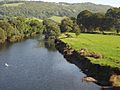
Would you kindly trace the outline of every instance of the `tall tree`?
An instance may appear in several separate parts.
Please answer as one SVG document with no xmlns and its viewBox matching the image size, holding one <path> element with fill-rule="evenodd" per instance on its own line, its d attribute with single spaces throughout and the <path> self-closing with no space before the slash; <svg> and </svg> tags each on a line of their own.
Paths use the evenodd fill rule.
<svg viewBox="0 0 120 90">
<path fill-rule="evenodd" d="M 113 9 L 109 9 L 106 13 L 106 17 L 111 18 L 113 23 L 113 27 L 115 27 L 117 33 L 119 33 L 120 31 L 120 8 L 111 8 Z"/>
<path fill-rule="evenodd" d="M 54 21 L 50 19 L 45 19 L 43 22 L 43 26 L 44 24 L 45 28 L 43 32 L 45 34 L 45 38 L 48 39 L 54 39 L 59 37 L 60 33 L 61 33 L 60 28 L 58 24 L 59 23 L 57 23 Z"/>
<path fill-rule="evenodd" d="M 61 32 L 69 32 L 73 30 L 72 28 L 74 24 L 73 22 L 74 21 L 69 18 L 66 18 L 61 21 L 60 29 L 61 27 Z"/>
<path fill-rule="evenodd" d="M 86 32 L 87 29 L 88 31 L 91 25 L 91 23 L 92 21 L 90 20 L 94 20 L 90 17 L 93 15 L 92 12 L 88 11 L 89 10 L 85 10 L 81 12 L 80 12 L 77 17 L 77 22 L 78 24 L 81 28 L 83 32 Z"/>
</svg>

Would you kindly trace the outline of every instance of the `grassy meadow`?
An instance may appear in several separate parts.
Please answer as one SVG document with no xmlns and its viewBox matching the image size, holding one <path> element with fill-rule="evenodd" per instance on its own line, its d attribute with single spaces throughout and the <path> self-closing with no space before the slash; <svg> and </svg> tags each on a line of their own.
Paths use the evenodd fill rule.
<svg viewBox="0 0 120 90">
<path fill-rule="evenodd" d="M 87 48 L 88 50 L 89 51 L 99 53 L 103 55 L 105 57 L 101 59 L 88 58 L 90 59 L 92 63 L 99 64 L 105 66 L 118 67 L 120 68 L 120 36 L 107 35 L 95 34 L 80 34 L 80 35 L 76 37 L 75 34 L 71 33 L 70 33 L 72 36 L 72 38 L 63 38 L 64 36 L 64 34 L 60 36 L 62 37 L 61 40 L 65 42 L 66 43 L 67 43 L 73 48 L 77 50 L 80 50 L 82 48 Z"/>
<path fill-rule="evenodd" d="M 61 22 L 64 18 L 68 18 L 66 16 L 62 17 L 58 16 L 53 16 L 49 18 L 49 19 L 53 20 L 58 23 L 62 23 Z"/>
<path fill-rule="evenodd" d="M 25 3 L 13 3 L 9 4 L 5 4 L 2 6 L 11 7 L 16 6 L 14 7 L 21 5 Z"/>
<path fill-rule="evenodd" d="M 44 22 L 42 21 L 44 20 L 40 19 L 34 17 L 32 18 L 28 18 L 27 17 L 26 22 L 33 20 L 38 20 L 40 22 Z"/>
<path fill-rule="evenodd" d="M 62 23 L 61 22 L 64 18 L 68 18 L 66 16 L 62 17 L 58 16 L 53 16 L 47 19 L 50 19 L 58 23 Z M 44 20 L 40 19 L 34 17 L 32 18 L 27 18 L 26 22 L 27 21 L 34 20 L 39 20 L 37 21 L 44 22 L 42 21 Z"/>
</svg>

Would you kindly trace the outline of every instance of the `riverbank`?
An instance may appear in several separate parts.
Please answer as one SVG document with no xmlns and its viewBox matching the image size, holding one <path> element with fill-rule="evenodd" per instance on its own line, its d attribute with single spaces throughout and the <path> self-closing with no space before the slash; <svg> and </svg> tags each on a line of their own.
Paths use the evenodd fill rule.
<svg viewBox="0 0 120 90">
<path fill-rule="evenodd" d="M 115 68 L 108 66 L 100 66 L 102 65 L 92 63 L 89 59 L 85 57 L 80 55 L 80 54 L 81 53 L 76 50 L 72 48 L 67 44 L 60 40 L 56 39 L 55 41 L 55 45 L 57 49 L 58 49 L 60 53 L 62 53 L 66 59 L 70 62 L 74 64 L 82 70 L 87 76 L 92 77 L 98 81 L 96 83 L 102 86 L 114 86 L 119 87 L 120 85 L 120 70 L 119 68 Z"/>
<path fill-rule="evenodd" d="M 94 34 L 87 34 L 81 33 L 81 34 L 77 36 L 73 33 L 67 33 L 71 35 L 71 37 L 67 37 L 67 39 L 63 33 L 60 38 L 63 42 L 67 43 L 70 47 L 71 47 L 79 52 L 81 52 L 81 54 L 89 59 L 90 59 L 91 62 L 96 64 L 100 64 L 102 66 L 107 66 L 120 68 L 120 48 L 119 44 L 120 40 L 119 36 L 106 35 Z"/>
</svg>

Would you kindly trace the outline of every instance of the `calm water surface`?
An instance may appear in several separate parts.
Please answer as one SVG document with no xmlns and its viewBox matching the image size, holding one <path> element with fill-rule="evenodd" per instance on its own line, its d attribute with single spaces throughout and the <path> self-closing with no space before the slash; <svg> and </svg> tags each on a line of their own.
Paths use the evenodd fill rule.
<svg viewBox="0 0 120 90">
<path fill-rule="evenodd" d="M 1 48 L 0 51 L 0 90 L 100 90 L 100 86 L 97 85 L 93 83 L 87 83 L 82 81 L 82 79 L 85 75 L 81 72 L 79 68 L 78 68 L 74 65 L 67 62 L 63 56 L 58 51 L 53 48 L 55 47 L 49 47 L 49 44 L 45 44 L 45 42 L 43 41 L 39 41 L 36 39 L 29 39 L 27 40 L 7 46 Z M 7 64 L 8 66 L 5 65 Z"/>
</svg>

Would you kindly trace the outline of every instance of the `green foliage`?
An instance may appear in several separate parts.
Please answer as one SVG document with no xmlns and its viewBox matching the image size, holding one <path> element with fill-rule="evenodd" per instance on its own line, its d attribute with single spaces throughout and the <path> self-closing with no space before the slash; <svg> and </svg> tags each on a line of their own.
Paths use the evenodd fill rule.
<svg viewBox="0 0 120 90">
<path fill-rule="evenodd" d="M 100 13 L 93 13 L 87 10 L 80 12 L 77 17 L 77 22 L 79 26 L 80 26 L 82 30 L 80 31 L 85 32 L 92 32 L 96 31 L 97 28 L 97 31 L 102 31 L 100 32 L 104 33 L 104 31 L 110 31 L 111 29 L 112 27 L 113 29 L 114 19 L 110 18 L 111 17 L 106 17 L 106 16 Z"/>
<path fill-rule="evenodd" d="M 6 31 L 8 37 L 10 37 L 16 33 L 14 28 L 6 21 L 2 21 L 1 19 L 0 23 L 0 27 L 4 30 Z"/>
<path fill-rule="evenodd" d="M 59 23 L 57 23 L 54 21 L 50 19 L 45 19 L 43 22 L 43 26 L 44 24 L 45 28 L 43 33 L 45 34 L 45 38 L 47 39 L 51 39 L 49 38 L 54 39 L 58 37 L 59 37 L 60 33 L 61 33 L 60 28 L 58 24 Z"/>
<path fill-rule="evenodd" d="M 42 33 L 44 28 L 42 23 L 40 21 L 36 20 L 32 19 L 34 20 L 32 20 L 26 23 L 31 27 L 32 31 L 33 32 L 37 34 L 38 33 Z"/>
<path fill-rule="evenodd" d="M 119 33 L 120 31 L 120 8 L 113 8 L 108 10 L 107 9 L 106 16 L 107 17 L 112 19 L 112 21 L 113 25 L 111 26 L 115 27 L 117 33 Z"/>
<path fill-rule="evenodd" d="M 6 35 L 5 31 L 1 28 L 0 29 L 0 43 L 4 43 L 6 39 Z"/>
<path fill-rule="evenodd" d="M 77 22 L 80 27 L 82 27 L 82 31 L 85 32 L 86 29 L 88 30 L 88 29 L 90 29 L 91 26 L 92 26 L 92 23 L 91 23 L 92 21 L 91 20 L 94 20 L 92 18 L 93 13 L 87 10 L 85 10 L 79 13 L 77 17 Z M 83 27 L 82 26 L 83 26 Z"/>
<path fill-rule="evenodd" d="M 18 17 L 14 18 L 10 17 L 12 18 L 8 18 L 6 19 L 0 20 L 0 28 L 2 29 L 1 32 L 1 36 L 0 41 L 4 43 L 5 41 L 6 40 L 10 42 L 13 42 L 18 41 L 24 38 L 29 36 L 33 36 L 39 33 L 42 33 L 44 28 L 42 22 L 41 22 L 38 20 L 36 20 L 32 19 L 28 21 L 27 18 L 22 17 Z M 6 34 L 3 34 L 4 33 Z"/>
<path fill-rule="evenodd" d="M 41 19 L 46 18 L 48 18 L 52 16 L 63 16 L 76 17 L 79 12 L 85 10 L 87 10 L 97 13 L 97 12 L 104 13 L 110 8 L 111 8 L 111 6 L 103 5 L 97 5 L 90 3 L 84 3 L 76 4 L 60 3 L 52 3 L 46 2 L 36 1 L 32 2 L 34 1 L 21 1 L 19 0 L 15 1 L 11 0 L 11 2 L 6 2 L 6 4 L 3 3 L 5 2 L 1 2 L 0 9 L 1 15 L 4 16 L 4 15 L 7 16 L 19 16 L 30 17 L 43 18 Z M 8 0 L 4 0 L 6 1 Z"/>
<path fill-rule="evenodd" d="M 72 18 L 66 18 L 61 21 L 61 26 L 60 24 L 61 32 L 73 32 L 77 35 L 76 36 L 80 34 L 80 28 L 77 24 L 76 18 L 70 17 Z"/>
<path fill-rule="evenodd" d="M 62 32 L 68 32 L 72 31 L 73 23 L 73 22 L 70 18 L 66 18 L 62 20 L 61 23 L 60 27 Z"/>
<path fill-rule="evenodd" d="M 79 35 L 81 30 L 80 29 L 80 28 L 77 24 L 73 26 L 73 30 L 76 36 L 78 36 Z"/>
</svg>

